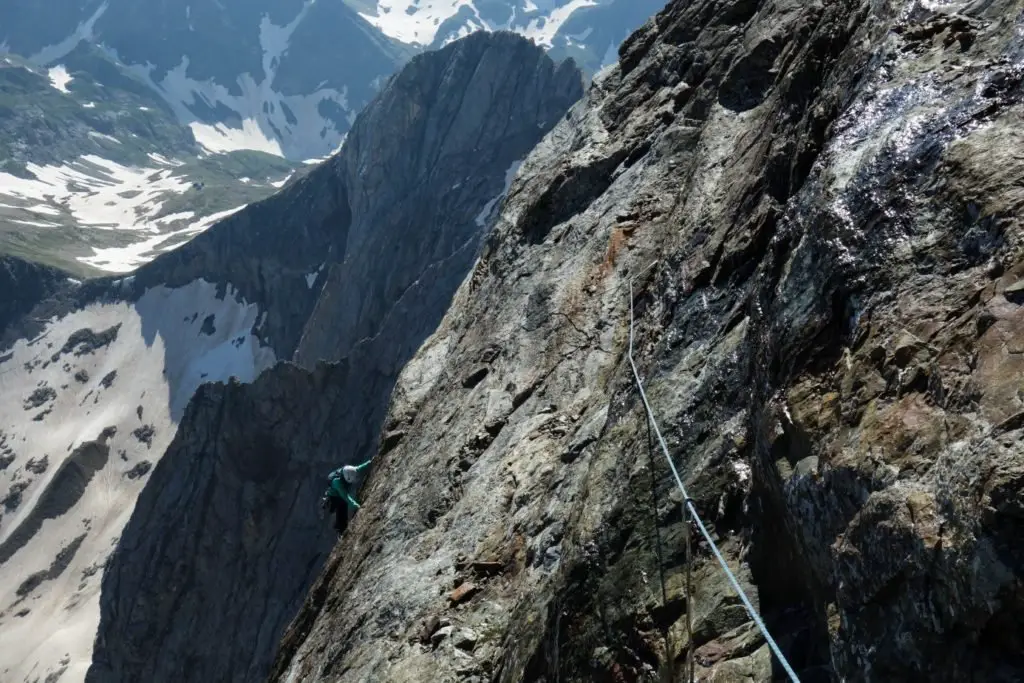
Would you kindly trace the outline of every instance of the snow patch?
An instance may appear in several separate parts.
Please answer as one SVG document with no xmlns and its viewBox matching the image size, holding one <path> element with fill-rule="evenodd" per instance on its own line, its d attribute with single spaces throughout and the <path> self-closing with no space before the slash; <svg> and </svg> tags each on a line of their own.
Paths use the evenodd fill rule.
<svg viewBox="0 0 1024 683">
<path fill-rule="evenodd" d="M 552 10 L 546 17 L 533 19 L 520 33 L 542 47 L 551 48 L 553 44 L 553 39 L 567 19 L 577 10 L 586 7 L 597 5 L 597 0 L 570 0 L 565 4 Z"/>
<path fill-rule="evenodd" d="M 35 229 L 59 227 L 57 223 L 37 220 L 37 218 L 67 216 L 80 226 L 103 231 L 128 232 L 131 243 L 113 247 L 92 248 L 92 255 L 77 258 L 80 262 L 101 270 L 117 273 L 128 272 L 164 253 L 180 246 L 218 221 L 240 210 L 244 205 L 200 217 L 192 210 L 160 215 L 167 197 L 187 192 L 193 185 L 187 177 L 176 175 L 176 168 L 182 164 L 157 154 L 149 154 L 158 167 L 127 167 L 94 155 L 87 155 L 65 166 L 41 166 L 29 163 L 26 167 L 36 178 L 31 180 L 0 172 L 0 199 L 8 199 L 0 207 L 22 213 L 6 220 Z"/>
<path fill-rule="evenodd" d="M 29 208 L 28 212 L 53 216 L 58 216 L 62 215 L 62 212 L 50 206 L 44 204 L 40 204 Z"/>
<path fill-rule="evenodd" d="M 52 86 L 60 92 L 66 93 L 70 92 L 67 86 L 73 78 L 67 71 L 63 65 L 58 65 L 48 70 L 48 77 Z"/>
<path fill-rule="evenodd" d="M 186 228 L 156 235 L 152 237 L 123 247 L 93 248 L 93 255 L 86 257 L 78 257 L 78 261 L 103 271 L 114 273 L 126 273 L 134 270 L 162 254 L 178 248 L 222 219 L 234 214 L 246 205 L 212 214 L 190 224 Z M 159 218 L 158 222 L 170 222 L 186 219 L 192 216 L 193 212 L 183 212 Z"/>
<path fill-rule="evenodd" d="M 264 14 L 260 26 L 260 43 L 262 50 L 262 77 L 247 73 L 239 75 L 235 84 L 240 94 L 234 94 L 226 87 L 212 81 L 196 81 L 187 75 L 189 60 L 187 55 L 158 82 L 153 78 L 154 65 L 126 65 L 126 69 L 143 80 L 164 97 L 180 120 L 189 125 L 198 143 L 210 154 L 249 149 L 289 158 L 314 158 L 335 147 L 344 138 L 335 123 L 319 114 L 323 101 L 332 102 L 346 112 L 350 123 L 356 114 L 349 105 L 347 88 L 337 89 L 321 87 L 306 95 L 283 95 L 272 89 L 280 59 L 288 49 L 292 33 L 306 16 L 314 0 L 307 0 L 294 19 L 285 26 L 277 26 Z M 241 126 L 222 123 L 210 124 L 198 121 L 190 108 L 197 106 L 231 109 L 237 116 Z M 115 59 L 116 52 L 108 50 Z M 295 118 L 289 119 L 286 110 Z"/>
<path fill-rule="evenodd" d="M 117 144 L 121 144 L 120 140 L 119 140 L 112 136 L 104 134 L 94 131 L 89 131 L 88 135 L 97 139 L 100 139 Z"/>
<path fill-rule="evenodd" d="M 275 139 L 270 138 L 261 128 L 258 121 L 250 118 L 243 121 L 241 129 L 230 127 L 223 123 L 219 123 L 212 125 L 196 122 L 189 124 L 197 143 L 207 151 L 214 154 L 242 150 L 255 150 L 282 157 L 284 156 L 280 143 Z"/>
<path fill-rule="evenodd" d="M 505 183 L 502 192 L 490 200 L 476 217 L 475 221 L 478 227 L 482 228 L 486 228 L 491 219 L 495 209 L 501 200 L 506 196 L 517 173 L 522 163 L 522 160 L 517 160 L 510 165 L 505 174 Z"/>
<path fill-rule="evenodd" d="M 447 19 L 457 13 L 462 6 L 472 6 L 471 0 L 388 0 L 378 0 L 376 13 L 359 12 L 361 17 L 390 37 L 406 43 L 421 45 L 428 45 L 435 39 L 438 27 Z"/>
<path fill-rule="evenodd" d="M 158 153 L 151 153 L 147 153 L 147 157 L 156 162 L 164 166 L 174 167 L 183 166 L 184 162 L 177 160 L 168 159 L 168 158 Z"/>
<path fill-rule="evenodd" d="M 59 227 L 59 224 L 49 222 L 45 222 L 21 219 L 9 219 L 9 222 L 30 227 L 50 228 Z"/>
<path fill-rule="evenodd" d="M 159 287 L 147 291 L 135 304 L 124 302 L 90 305 L 63 318 L 51 320 L 37 340 L 20 340 L 0 362 L 0 429 L 14 459 L 0 474 L 0 496 L 8 496 L 17 485 L 22 503 L 0 519 L 0 629 L 4 642 L 16 642 L 20 646 L 0 648 L 0 666 L 4 680 L 32 680 L 69 659 L 62 681 L 82 681 L 89 666 L 100 615 L 99 599 L 105 562 L 127 522 L 148 476 L 142 463 L 156 464 L 168 447 L 187 402 L 201 383 L 236 378 L 248 383 L 277 359 L 250 331 L 261 314 L 257 306 L 243 301 L 229 285 L 224 299 L 217 299 L 217 285 L 200 280 L 178 289 Z M 98 335 L 119 325 L 115 338 L 81 355 L 60 352 L 74 333 L 87 329 Z M 33 587 L 30 577 L 46 571 L 73 541 L 79 544 L 65 568 Z M 76 456 L 77 466 L 68 462 L 81 444 L 98 439 L 105 430 L 109 455 Z M 65 463 L 82 472 L 83 492 L 65 484 Z M 68 511 L 52 518 L 53 504 Z M 203 322 L 212 315 L 212 329 Z"/>
<path fill-rule="evenodd" d="M 74 50 L 80 42 L 93 40 L 94 35 L 93 30 L 96 23 L 108 9 L 108 2 L 104 1 L 89 18 L 77 26 L 74 32 L 65 39 L 54 45 L 46 47 L 30 57 L 29 61 L 42 65 L 50 64 L 61 59 Z"/>
<path fill-rule="evenodd" d="M 446 20 L 456 15 L 464 7 L 468 7 L 473 13 L 452 35 L 445 36 L 444 43 L 446 44 L 478 30 L 494 31 L 499 30 L 512 30 L 532 39 L 540 45 L 550 48 L 554 37 L 568 18 L 578 9 L 598 4 L 600 0 L 543 0 L 541 9 L 536 2 L 525 0 L 524 13 L 539 13 L 523 25 L 524 17 L 513 8 L 511 17 L 503 24 L 487 21 L 480 14 L 472 0 L 378 0 L 376 10 L 372 12 L 360 12 L 360 16 L 390 37 L 409 44 L 424 46 L 433 43 L 437 37 L 437 31 Z"/>
<path fill-rule="evenodd" d="M 278 189 L 284 186 L 292 177 L 295 173 L 289 173 L 286 177 L 280 180 L 270 182 L 270 185 Z"/>
<path fill-rule="evenodd" d="M 0 197 L 6 196 L 23 200 L 42 201 L 61 205 L 71 213 L 79 224 L 88 226 L 136 230 L 145 228 L 147 223 L 160 212 L 165 195 L 183 193 L 191 187 L 191 182 L 167 169 L 127 167 L 94 155 L 86 155 L 70 164 L 59 166 L 42 166 L 31 163 L 25 166 L 36 179 L 27 179 L 0 172 Z"/>
</svg>

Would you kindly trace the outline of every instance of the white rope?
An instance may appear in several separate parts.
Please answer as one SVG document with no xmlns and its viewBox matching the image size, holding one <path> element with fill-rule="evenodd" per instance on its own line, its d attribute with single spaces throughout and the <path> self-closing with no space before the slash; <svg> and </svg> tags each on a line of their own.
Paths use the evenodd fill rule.
<svg viewBox="0 0 1024 683">
<path fill-rule="evenodd" d="M 688 494 L 681 478 L 670 455 L 646 396 L 633 355 L 634 323 L 633 300 L 633 281 L 635 277 L 629 281 L 629 296 L 630 324 L 628 357 L 640 396 L 661 448 L 684 499 L 684 506 L 688 508 L 701 533 L 708 543 L 731 584 L 750 616 L 758 627 L 793 683 L 800 683 L 798 678 L 740 585 L 708 531 Z M 653 264 L 636 276 L 643 275 Z"/>
</svg>

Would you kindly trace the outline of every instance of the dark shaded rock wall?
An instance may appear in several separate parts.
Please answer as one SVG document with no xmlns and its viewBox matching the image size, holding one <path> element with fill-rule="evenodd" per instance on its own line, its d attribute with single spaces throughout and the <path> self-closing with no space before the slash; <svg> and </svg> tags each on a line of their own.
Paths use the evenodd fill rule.
<svg viewBox="0 0 1024 683">
<path fill-rule="evenodd" d="M 0 255 L 0 351 L 9 347 L 19 338 L 30 335 L 35 326 L 24 318 L 37 305 L 67 284 L 67 274 L 52 268 L 13 257 Z M 16 330 L 11 327 L 16 323 L 20 323 Z"/>
<path fill-rule="evenodd" d="M 331 525 L 317 518 L 317 503 L 324 486 L 323 476 L 336 462 L 337 425 L 348 408 L 341 391 L 345 366 L 320 366 L 311 373 L 286 363 L 265 372 L 251 385 L 203 385 L 189 405 L 175 440 L 155 467 L 104 574 L 101 601 L 102 619 L 88 681 L 245 681 L 258 680 L 266 671 L 278 638 L 330 550 L 334 535 Z"/>
<path fill-rule="evenodd" d="M 477 33 L 435 52 L 414 58 L 358 120 L 344 149 L 330 164 L 350 187 L 351 221 L 344 260 L 332 266 L 295 358 L 305 366 L 322 359 L 348 359 L 353 370 L 349 392 L 353 408 L 345 444 L 353 461 L 371 455 L 396 376 L 445 314 L 452 296 L 472 266 L 517 161 L 521 160 L 582 94 L 581 74 L 570 61 L 557 66 L 538 48 L 514 33 Z"/>
</svg>

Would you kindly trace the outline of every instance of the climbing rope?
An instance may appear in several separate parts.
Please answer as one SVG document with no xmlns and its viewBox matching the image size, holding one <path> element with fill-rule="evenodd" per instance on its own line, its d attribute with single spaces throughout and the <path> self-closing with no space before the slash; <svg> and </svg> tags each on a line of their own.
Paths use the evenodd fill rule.
<svg viewBox="0 0 1024 683">
<path fill-rule="evenodd" d="M 649 403 L 633 356 L 634 336 L 633 278 L 629 282 L 629 303 L 630 319 L 628 357 L 641 399 L 646 411 L 648 420 L 651 425 L 683 498 L 684 511 L 690 515 L 710 547 L 732 586 L 748 613 L 759 629 L 793 683 L 799 683 L 799 679 L 769 632 L 762 619 L 746 595 L 705 526 L 692 500 L 689 496 L 677 469 L 670 455 Z M 693 606 L 688 603 L 687 609 L 688 615 Z M 690 659 L 690 671 L 692 677 L 693 665 Z M 688 647 L 692 650 L 693 645 L 691 640 Z M 641 274 L 649 270 L 649 265 Z"/>
</svg>

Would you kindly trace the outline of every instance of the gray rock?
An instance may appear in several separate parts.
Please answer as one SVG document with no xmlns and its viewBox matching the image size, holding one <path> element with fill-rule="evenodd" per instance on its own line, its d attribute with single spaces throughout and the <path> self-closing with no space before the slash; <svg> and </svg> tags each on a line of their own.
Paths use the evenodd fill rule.
<svg viewBox="0 0 1024 683">
<path fill-rule="evenodd" d="M 317 504 L 331 469 L 370 454 L 376 445 L 387 399 L 400 367 L 438 323 L 489 227 L 481 212 L 503 191 L 507 169 L 554 125 L 581 90 L 579 75 L 571 65 L 556 67 L 540 49 L 518 36 L 481 33 L 414 60 L 358 118 L 343 151 L 273 198 L 236 214 L 186 245 L 140 269 L 121 296 L 135 296 L 147 286 L 183 284 L 197 277 L 238 288 L 248 301 L 258 301 L 268 317 L 259 332 L 286 359 L 298 346 L 301 364 L 281 363 L 250 384 L 205 384 L 190 401 L 169 450 L 153 468 L 103 578 L 100 625 L 88 682 L 155 680 L 259 680 L 266 675 L 287 623 L 297 612 L 336 540 L 330 524 L 319 519 Z M 392 623 L 389 634 L 407 632 L 412 623 Z M 401 429 L 388 429 L 391 441 L 401 443 Z M 319 272 L 314 290 L 305 277 Z"/>
<path fill-rule="evenodd" d="M 40 320 L 26 320 L 25 316 L 39 303 L 67 286 L 66 275 L 56 269 L 22 260 L 11 256 L 0 255 L 0 290 L 3 294 L 0 298 L 0 355 L 18 339 L 24 337 L 32 338 L 36 330 L 40 329 Z M 16 329 L 11 328 L 17 323 Z"/>
<path fill-rule="evenodd" d="M 452 635 L 454 629 L 455 628 L 449 625 L 440 628 L 433 633 L 430 637 L 430 641 L 433 646 L 436 647 L 445 639 Z"/>
<path fill-rule="evenodd" d="M 459 628 L 453 639 L 453 645 L 457 648 L 470 651 L 474 649 L 479 639 L 478 634 L 473 630 L 469 628 Z"/>
<path fill-rule="evenodd" d="M 637 314 L 633 355 L 672 458 L 703 521 L 802 680 L 966 680 L 1014 681 L 1024 677 L 1020 542 L 1024 481 L 1022 311 L 1011 288 L 1024 276 L 1021 73 L 1018 0 L 945 7 L 904 1 L 816 3 L 676 0 L 621 46 L 619 67 L 601 78 L 525 162 L 471 276 L 463 283 L 442 323 L 401 372 L 384 425 L 405 433 L 377 462 L 363 492 L 365 504 L 287 633 L 272 672 L 271 681 L 432 681 L 456 676 L 461 658 L 441 649 L 426 668 L 420 654 L 386 638 L 394 620 L 409 623 L 446 610 L 465 623 L 489 623 L 489 680 L 651 680 L 675 674 L 692 651 L 699 679 L 768 681 L 781 674 L 706 544 L 682 518 L 676 483 L 649 427 L 627 358 L 630 303 Z M 473 600 L 446 606 L 451 568 L 459 556 L 498 558 L 509 568 L 500 580 L 484 582 Z M 554 572 L 530 565 L 531 538 L 555 520 L 565 520 L 562 556 Z M 570 418 L 606 410 L 606 424 L 570 465 L 560 461 L 580 430 Z M 493 390 L 519 397 L 497 433 L 479 440 Z M 473 386 L 463 384 L 495 343 L 502 351 Z M 906 331 L 922 342 L 893 360 Z M 695 547 L 689 592 L 685 539 Z M 468 447 L 474 454 L 469 470 L 453 467 Z M 548 464 L 564 475 L 552 489 Z"/>
</svg>

